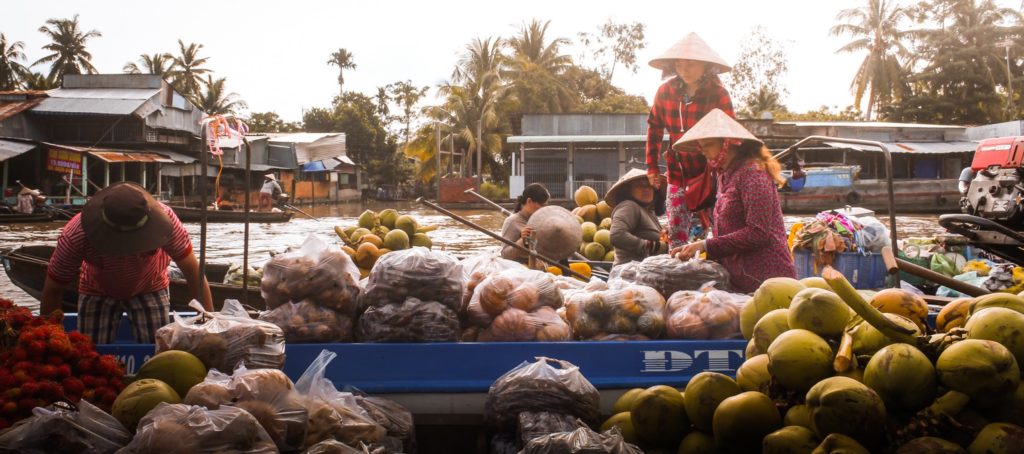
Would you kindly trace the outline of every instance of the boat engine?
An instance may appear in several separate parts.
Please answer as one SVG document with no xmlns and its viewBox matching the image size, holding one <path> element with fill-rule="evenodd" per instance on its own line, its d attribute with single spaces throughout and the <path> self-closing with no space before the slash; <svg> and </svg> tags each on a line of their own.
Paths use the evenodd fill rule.
<svg viewBox="0 0 1024 454">
<path fill-rule="evenodd" d="M 1024 136 L 989 139 L 980 142 L 973 157 L 971 168 L 975 175 L 960 202 L 963 213 L 997 222 L 1015 230 L 1024 229 L 1024 208 L 1021 203 L 1024 198 L 1024 163 Z"/>
</svg>

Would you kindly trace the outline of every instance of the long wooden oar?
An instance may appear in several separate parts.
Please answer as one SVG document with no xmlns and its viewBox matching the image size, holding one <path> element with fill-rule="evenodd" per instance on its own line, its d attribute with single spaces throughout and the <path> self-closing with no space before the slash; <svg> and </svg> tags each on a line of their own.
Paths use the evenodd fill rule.
<svg viewBox="0 0 1024 454">
<path fill-rule="evenodd" d="M 897 258 L 893 253 L 891 247 L 884 247 L 881 252 L 883 260 L 889 273 L 894 274 L 903 271 L 949 288 L 961 293 L 973 297 L 977 297 L 991 293 L 982 288 L 957 280 L 904 260 Z"/>
<path fill-rule="evenodd" d="M 513 247 L 521 251 L 536 257 L 551 265 L 556 267 L 566 273 L 585 281 L 589 280 L 589 278 L 546 256 L 531 250 L 513 241 L 511 241 L 480 226 L 470 221 L 420 197 L 415 201 L 424 205 L 450 217 L 455 220 L 463 224 L 481 232 L 505 244 Z"/>
<path fill-rule="evenodd" d="M 469 194 L 490 205 L 496 208 L 502 212 L 506 217 L 511 216 L 513 213 L 500 205 L 492 201 L 486 197 L 478 193 L 472 189 L 466 189 L 464 192 L 465 194 Z"/>
</svg>

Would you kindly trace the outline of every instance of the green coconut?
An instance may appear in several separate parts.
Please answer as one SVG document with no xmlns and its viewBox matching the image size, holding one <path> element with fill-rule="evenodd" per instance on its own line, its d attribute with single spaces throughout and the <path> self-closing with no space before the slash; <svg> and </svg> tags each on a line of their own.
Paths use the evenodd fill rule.
<svg viewBox="0 0 1024 454">
<path fill-rule="evenodd" d="M 604 257 L 606 253 L 604 246 L 600 244 L 595 242 L 591 242 L 586 244 L 583 255 L 589 260 L 594 261 L 601 261 Z"/>
<path fill-rule="evenodd" d="M 765 353 L 748 359 L 737 369 L 736 376 L 736 382 L 743 391 L 754 391 L 767 392 L 771 381 L 771 375 L 768 370 L 768 357 Z"/>
<path fill-rule="evenodd" d="M 613 247 L 611 243 L 610 234 L 610 230 L 598 230 L 593 237 L 593 241 L 598 243 L 602 245 L 606 250 L 606 251 L 610 251 Z"/>
<path fill-rule="evenodd" d="M 432 248 L 432 240 L 424 233 L 417 233 L 412 236 L 411 241 L 412 246 L 417 247 L 424 247 L 430 249 Z"/>
<path fill-rule="evenodd" d="M 806 288 L 795 295 L 788 312 L 788 327 L 806 329 L 825 338 L 835 338 L 841 336 L 850 318 L 850 312 L 848 306 L 833 292 L 817 288 Z"/>
<path fill-rule="evenodd" d="M 846 435 L 856 440 L 861 444 L 868 447 L 876 446 L 881 440 L 886 419 L 886 408 L 882 399 L 874 390 L 856 380 L 846 377 L 830 377 L 815 384 L 806 394 L 806 404 L 810 408 L 815 432 L 820 438 L 837 433 Z"/>
<path fill-rule="evenodd" d="M 782 427 L 779 413 L 771 399 L 763 393 L 750 391 L 741 393 L 725 399 L 718 405 L 713 417 L 713 434 L 719 447 L 731 452 L 756 452 L 760 450 L 763 438 L 767 435 Z"/>
<path fill-rule="evenodd" d="M 389 209 L 381 210 L 378 214 L 378 217 L 381 224 L 389 229 L 395 229 L 395 223 L 399 215 L 396 209 Z"/>
<path fill-rule="evenodd" d="M 971 397 L 971 405 L 979 408 L 991 407 L 1013 393 L 1020 383 L 1020 371 L 1013 355 L 1006 347 L 994 341 L 975 339 L 966 339 L 951 345 L 942 352 L 935 364 L 940 384 L 946 388 L 964 393 Z"/>
<path fill-rule="evenodd" d="M 863 383 L 878 393 L 890 410 L 900 410 L 912 413 L 921 409 L 933 402 L 937 389 L 937 381 L 934 367 L 926 355 L 913 346 L 901 343 L 886 346 L 873 355 L 864 368 Z"/>
<path fill-rule="evenodd" d="M 790 391 L 803 392 L 823 379 L 833 375 L 833 353 L 831 348 L 825 340 L 810 331 L 799 329 L 793 329 L 783 333 L 776 338 L 767 349 L 768 360 L 768 369 L 777 383 Z"/>
<path fill-rule="evenodd" d="M 765 280 L 755 292 L 753 296 L 744 306 L 740 314 L 741 331 L 745 339 L 750 339 L 755 325 L 764 315 L 773 310 L 780 309 L 787 309 L 795 295 L 807 287 L 795 279 L 778 277 Z"/>
<path fill-rule="evenodd" d="M 995 341 L 1007 348 L 1014 356 L 1019 366 L 1024 365 L 1024 314 L 1005 307 L 989 307 L 976 312 L 969 317 L 965 326 L 969 338 Z"/>
<path fill-rule="evenodd" d="M 693 426 L 699 430 L 708 431 L 712 430 L 712 419 L 716 409 L 721 402 L 727 398 L 738 394 L 742 391 L 739 384 L 730 377 L 720 373 L 707 371 L 696 374 L 688 383 L 685 392 L 685 405 L 687 416 Z"/>
<path fill-rule="evenodd" d="M 176 404 L 181 402 L 181 398 L 171 386 L 159 380 L 146 378 L 132 382 L 119 394 L 113 403 L 111 414 L 129 430 L 134 431 L 139 421 L 148 413 L 160 403 Z"/>
<path fill-rule="evenodd" d="M 157 379 L 171 386 L 179 396 L 186 396 L 191 387 L 203 381 L 207 373 L 207 369 L 200 359 L 191 353 L 179 350 L 167 350 L 152 357 L 143 364 L 136 375 L 137 379 Z"/>
<path fill-rule="evenodd" d="M 396 229 L 400 229 L 406 232 L 408 236 L 413 237 L 417 232 L 418 224 L 412 216 L 408 215 L 402 215 L 397 217 L 394 224 Z"/>
<path fill-rule="evenodd" d="M 597 231 L 597 225 L 592 222 L 585 222 L 581 224 L 582 233 L 582 237 L 584 242 L 590 242 L 594 241 L 594 236 Z"/>
<path fill-rule="evenodd" d="M 408 249 L 410 245 L 410 239 L 407 233 L 403 230 L 399 229 L 389 231 L 385 236 L 383 242 L 383 247 L 393 251 Z"/>
<path fill-rule="evenodd" d="M 358 217 L 358 226 L 369 230 L 380 224 L 376 213 L 371 210 L 366 210 Z"/>
<path fill-rule="evenodd" d="M 766 351 L 774 339 L 784 332 L 790 329 L 788 322 L 789 309 L 776 309 L 765 314 L 755 325 L 753 333 L 753 338 L 757 350 L 762 351 Z"/>
</svg>

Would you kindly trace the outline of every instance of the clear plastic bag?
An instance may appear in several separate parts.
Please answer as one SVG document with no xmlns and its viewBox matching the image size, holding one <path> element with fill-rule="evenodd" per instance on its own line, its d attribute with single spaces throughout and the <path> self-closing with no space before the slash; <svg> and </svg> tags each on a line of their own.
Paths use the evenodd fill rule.
<svg viewBox="0 0 1024 454">
<path fill-rule="evenodd" d="M 404 302 L 370 307 L 359 318 L 356 336 L 361 342 L 453 342 L 458 341 L 461 331 L 458 317 L 454 311 L 447 306 L 433 301 L 423 301 L 410 296 Z"/>
<path fill-rule="evenodd" d="M 297 303 L 288 303 L 270 311 L 264 312 L 260 315 L 260 320 L 273 323 L 282 329 L 287 343 L 316 343 L 349 342 L 353 339 L 353 318 L 327 308 L 317 305 L 307 300 Z"/>
<path fill-rule="evenodd" d="M 192 387 L 183 400 L 183 404 L 202 406 L 214 410 L 227 406 L 240 408 L 253 415 L 276 445 L 282 451 L 300 449 L 303 445 L 308 417 L 305 405 L 290 379 L 282 371 L 274 369 L 255 369 L 249 370 L 241 367 L 229 376 L 215 370 L 210 371 L 204 381 Z"/>
<path fill-rule="evenodd" d="M 329 439 L 317 443 L 311 446 L 302 453 L 305 454 L 368 454 L 369 452 L 365 445 L 360 444 L 359 448 L 353 447 L 333 439 Z"/>
<path fill-rule="evenodd" d="M 504 259 L 496 252 L 483 252 L 465 259 L 460 262 L 460 268 L 462 272 L 463 280 L 465 287 L 463 294 L 463 306 L 468 305 L 472 297 L 475 288 L 489 276 L 508 269 L 522 269 L 523 265 L 515 261 Z"/>
<path fill-rule="evenodd" d="M 329 245 L 315 235 L 309 235 L 298 252 L 275 255 L 265 266 L 260 287 L 268 308 L 275 308 L 286 303 L 307 300 L 350 316 L 354 315 L 358 308 L 358 299 L 361 292 L 359 285 L 359 270 L 350 257 L 336 246 Z"/>
<path fill-rule="evenodd" d="M 734 294 L 715 289 L 713 281 L 696 291 L 679 291 L 670 296 L 666 308 L 667 320 L 666 337 L 674 339 L 727 339 L 740 337 L 739 314 L 747 295 Z"/>
<path fill-rule="evenodd" d="M 421 247 L 414 247 L 406 250 L 391 252 L 382 256 L 376 263 L 371 271 L 361 306 L 365 308 L 404 302 L 411 297 L 426 301 L 435 301 L 458 313 L 462 311 L 463 286 L 463 274 L 457 259 L 448 253 L 437 252 Z"/>
<path fill-rule="evenodd" d="M 532 439 L 558 432 L 570 432 L 574 430 L 578 427 L 577 420 L 574 416 L 550 412 L 541 412 L 523 411 L 518 416 L 518 420 L 517 431 L 521 444 L 525 446 Z"/>
<path fill-rule="evenodd" d="M 861 253 L 878 252 L 884 247 L 891 246 L 891 239 L 889 229 L 879 220 L 872 216 L 866 216 L 853 218 L 862 228 L 854 232 L 855 242 Z"/>
<path fill-rule="evenodd" d="M 122 454 L 179 453 L 205 453 L 240 452 L 266 454 L 279 452 L 274 443 L 254 415 L 242 409 L 230 406 L 224 406 L 214 410 L 192 405 L 160 403 L 141 419 L 136 433 L 130 444 L 117 453 Z"/>
<path fill-rule="evenodd" d="M 224 284 L 241 286 L 245 278 L 241 264 L 231 263 L 223 281 Z M 248 268 L 248 287 L 253 288 L 260 286 L 263 274 L 262 268 L 250 265 Z"/>
<path fill-rule="evenodd" d="M 157 353 L 169 350 L 183 350 L 191 353 L 200 359 L 208 369 L 216 369 L 222 371 L 233 371 L 240 363 L 251 369 L 260 368 L 281 368 L 285 360 L 285 341 L 284 332 L 274 323 L 252 319 L 237 300 L 226 300 L 221 312 L 203 312 L 194 317 L 184 318 L 175 313 L 172 323 L 158 329 L 155 336 Z"/>
<path fill-rule="evenodd" d="M 554 433 L 531 440 L 519 454 L 643 454 L 642 450 L 636 446 L 625 442 L 617 426 L 599 434 L 593 431 L 588 427 L 581 424 L 577 429 L 570 432 Z"/>
<path fill-rule="evenodd" d="M 603 291 L 581 291 L 573 293 L 566 301 L 566 315 L 573 330 L 574 338 L 582 340 L 591 340 L 604 338 L 610 335 L 618 335 L 629 336 L 640 335 L 650 339 L 655 339 L 661 336 L 665 327 L 665 319 L 664 314 L 665 300 L 654 288 L 638 285 L 627 285 Z"/>
<path fill-rule="evenodd" d="M 526 312 L 530 312 L 544 306 L 556 309 L 562 306 L 563 302 L 562 294 L 555 282 L 554 276 L 544 272 L 522 268 L 503 271 L 490 276 L 476 287 L 470 305 L 478 304 L 480 309 L 491 317 L 496 317 L 509 308 L 515 308 Z"/>
<path fill-rule="evenodd" d="M 342 391 L 352 393 L 355 397 L 356 402 L 372 419 L 385 428 L 387 436 L 396 439 L 401 443 L 402 451 L 407 454 L 412 454 L 416 452 L 415 430 L 412 413 L 399 403 L 385 398 L 370 396 L 354 387 L 346 386 Z"/>
<path fill-rule="evenodd" d="M 569 325 L 551 307 L 543 306 L 532 312 L 527 312 L 514 308 L 507 309 L 498 316 L 485 328 L 478 333 L 477 340 L 483 342 L 567 341 L 572 339 L 572 335 Z"/>
<path fill-rule="evenodd" d="M 609 274 L 608 283 L 610 287 L 631 283 L 635 282 L 640 263 L 636 261 L 631 261 L 625 263 L 613 266 Z"/>
<path fill-rule="evenodd" d="M 115 452 L 129 443 L 132 437 L 131 433 L 124 428 L 117 419 L 82 399 L 77 405 L 77 411 L 66 404 L 55 404 L 45 408 L 39 407 L 33 408 L 33 416 L 20 421 L 12 427 L 4 431 L 0 431 L 0 452 L 13 452 L 29 454 L 66 453 L 88 453 L 107 454 Z"/>
<path fill-rule="evenodd" d="M 663 295 L 671 295 L 679 291 L 698 290 L 707 282 L 716 282 L 718 287 L 722 289 L 729 289 L 729 274 L 723 266 L 713 261 L 694 259 L 683 261 L 667 255 L 658 255 L 646 258 L 638 265 L 634 279 L 635 283 L 648 286 L 653 288 Z"/>
<path fill-rule="evenodd" d="M 545 411 L 572 415 L 581 419 L 588 424 L 597 424 L 600 413 L 600 395 L 594 386 L 583 376 L 578 367 L 566 361 L 537 356 L 534 362 L 525 361 L 500 377 L 491 385 L 485 406 L 485 417 L 488 422 L 500 428 L 513 429 L 518 421 L 518 415 L 525 411 Z"/>
<path fill-rule="evenodd" d="M 303 397 L 309 416 L 309 422 L 304 445 L 308 447 L 325 440 L 334 439 L 350 445 L 355 445 L 361 442 L 369 444 L 380 442 L 385 436 L 387 431 L 361 408 L 352 393 L 338 391 L 330 380 L 326 378 L 325 373 L 328 364 L 338 355 L 333 352 L 324 349 L 310 365 L 296 383 L 296 389 Z"/>
</svg>

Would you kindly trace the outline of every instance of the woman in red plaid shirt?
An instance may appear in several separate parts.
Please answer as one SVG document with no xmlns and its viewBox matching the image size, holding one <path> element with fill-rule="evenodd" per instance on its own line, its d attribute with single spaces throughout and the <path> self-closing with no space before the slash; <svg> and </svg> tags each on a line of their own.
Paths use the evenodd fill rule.
<svg viewBox="0 0 1024 454">
<path fill-rule="evenodd" d="M 647 171 L 651 184 L 657 187 L 660 183 L 657 175 L 661 173 L 659 163 L 666 129 L 671 143 L 675 143 L 689 129 L 714 108 L 720 109 L 730 116 L 734 116 L 731 99 L 717 75 L 729 71 L 731 67 L 695 33 L 691 33 L 663 54 L 649 63 L 652 67 L 662 70 L 663 78 L 674 76 L 658 88 L 648 120 L 646 156 Z M 691 212 L 700 214 L 701 230 L 706 231 L 711 217 L 706 212 L 714 206 L 714 177 L 707 170 L 706 160 L 700 153 L 676 152 L 666 146 L 665 161 L 668 172 L 668 197 L 667 202 L 669 243 L 673 247 L 682 246 L 690 240 L 691 224 Z"/>
</svg>

